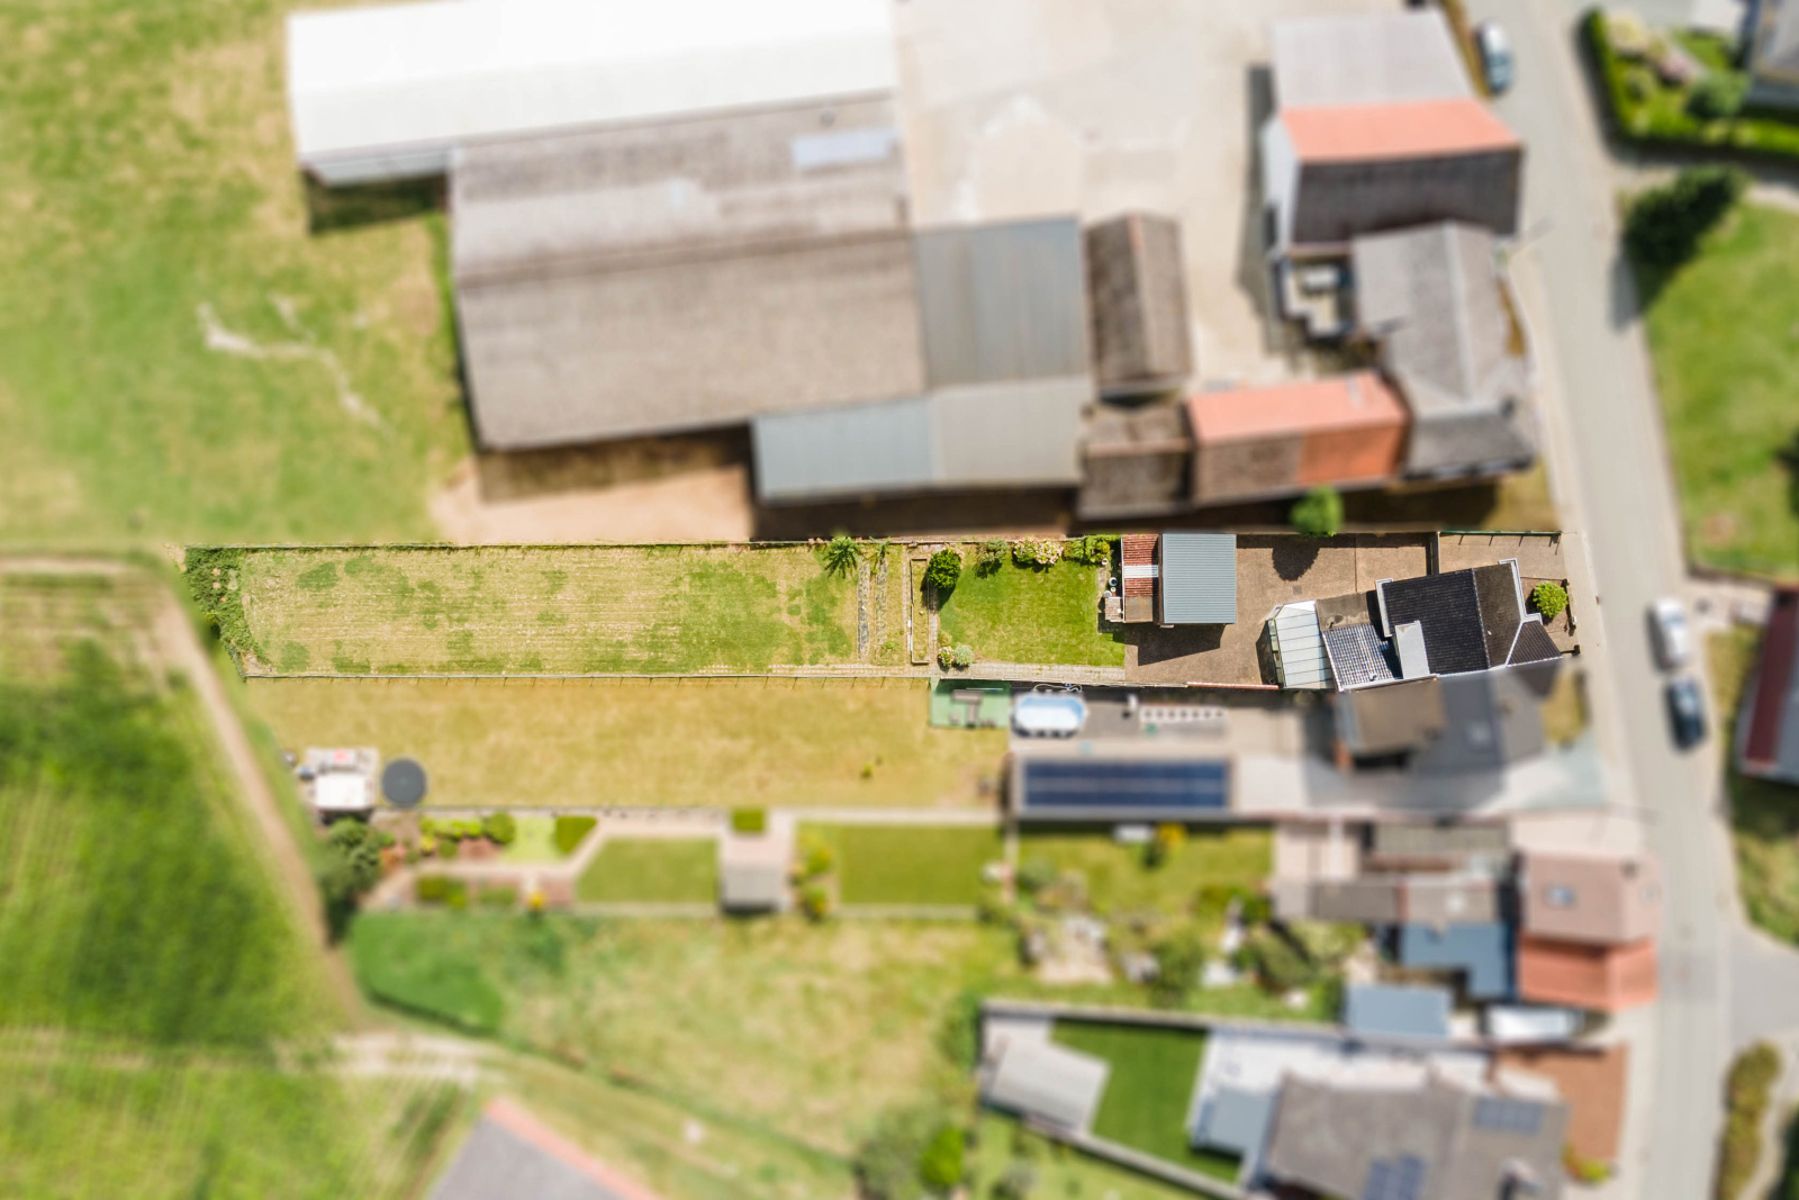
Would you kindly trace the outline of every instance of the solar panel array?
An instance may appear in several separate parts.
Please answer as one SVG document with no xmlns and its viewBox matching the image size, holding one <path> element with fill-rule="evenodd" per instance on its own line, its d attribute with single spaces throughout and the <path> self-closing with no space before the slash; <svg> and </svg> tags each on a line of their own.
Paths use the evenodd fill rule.
<svg viewBox="0 0 1799 1200">
<path fill-rule="evenodd" d="M 1490 1131 L 1512 1133 L 1527 1137 L 1535 1135 L 1539 1130 L 1543 1115 L 1543 1106 L 1530 1101 L 1499 1097 L 1482 1097 L 1476 1101 L 1472 1121 L 1476 1128 Z"/>
<path fill-rule="evenodd" d="M 1369 1175 L 1359 1200 L 1421 1200 L 1425 1196 L 1424 1185 L 1427 1172 L 1425 1161 L 1414 1155 L 1403 1155 L 1390 1159 L 1376 1159 L 1370 1164 Z"/>
<path fill-rule="evenodd" d="M 1023 775 L 1025 807 L 1033 809 L 1158 809 L 1179 810 L 1220 809 L 1228 806 L 1229 764 L 1218 760 L 1099 762 L 1083 760 L 1047 760 L 1025 763 Z"/>
</svg>

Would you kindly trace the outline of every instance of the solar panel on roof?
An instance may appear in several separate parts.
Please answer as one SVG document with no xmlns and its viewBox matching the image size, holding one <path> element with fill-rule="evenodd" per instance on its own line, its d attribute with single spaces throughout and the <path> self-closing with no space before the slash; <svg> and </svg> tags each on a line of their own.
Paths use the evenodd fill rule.
<svg viewBox="0 0 1799 1200">
<path fill-rule="evenodd" d="M 1476 1101 L 1472 1121 L 1476 1128 L 1497 1132 L 1514 1133 L 1523 1136 L 1533 1136 L 1539 1131 L 1543 1113 L 1542 1106 L 1530 1101 L 1499 1097 L 1482 1097 Z"/>
<path fill-rule="evenodd" d="M 1377 1159 L 1371 1162 L 1367 1179 L 1360 1200 L 1423 1200 L 1426 1165 L 1420 1157 L 1408 1154 L 1392 1159 Z"/>
<path fill-rule="evenodd" d="M 1031 808 L 1120 808 L 1217 809 L 1228 805 L 1228 763 L 1214 760 L 1112 762 L 1047 760 L 1026 763 L 1023 775 L 1025 802 Z"/>
</svg>

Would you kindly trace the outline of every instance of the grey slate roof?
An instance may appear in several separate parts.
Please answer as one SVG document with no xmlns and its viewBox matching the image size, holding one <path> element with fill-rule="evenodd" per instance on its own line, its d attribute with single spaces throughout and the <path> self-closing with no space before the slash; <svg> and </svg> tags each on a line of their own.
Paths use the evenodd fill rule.
<svg viewBox="0 0 1799 1200">
<path fill-rule="evenodd" d="M 1390 628 L 1417 621 L 1421 623 L 1429 662 L 1435 672 L 1442 675 L 1481 670 L 1506 660 L 1522 618 L 1514 567 L 1507 562 L 1412 578 L 1380 581 L 1377 589 Z"/>
<path fill-rule="evenodd" d="M 1408 824 L 1381 822 L 1373 825 L 1369 835 L 1368 853 L 1378 858 L 1420 860 L 1444 860 L 1476 855 L 1497 856 L 1506 854 L 1511 849 L 1508 827 L 1502 824 L 1455 823 L 1451 824 Z"/>
<path fill-rule="evenodd" d="M 1451 995 L 1446 989 L 1435 987 L 1390 985 L 1351 985 L 1345 991 L 1342 1022 L 1352 1035 L 1423 1038 L 1442 1038 L 1448 1036 Z"/>
<path fill-rule="evenodd" d="M 1509 927 L 1501 922 L 1490 921 L 1482 923 L 1449 925 L 1443 927 L 1414 923 L 1401 927 L 1398 942 L 1398 959 L 1406 967 L 1451 970 L 1463 973 L 1466 993 L 1471 999 L 1486 1001 L 1510 998 L 1512 991 L 1512 943 Z"/>
<path fill-rule="evenodd" d="M 1071 1131 L 1086 1132 L 1108 1081 L 1110 1064 L 1103 1060 L 1047 1041 L 1012 1036 L 1001 1045 L 983 1071 L 980 1084 L 983 1101 L 995 1108 Z"/>
<path fill-rule="evenodd" d="M 1334 704 L 1339 738 L 1353 756 L 1378 756 L 1413 750 L 1442 735 L 1448 720 L 1443 697 L 1442 680 L 1432 675 L 1418 678 L 1353 688 L 1336 693 Z"/>
<path fill-rule="evenodd" d="M 1089 227 L 1085 233 L 1086 264 L 1093 339 L 1094 368 L 1100 388 L 1123 392 L 1135 386 L 1168 386 L 1193 371 L 1180 224 L 1172 218 L 1142 213 L 1129 213 Z"/>
<path fill-rule="evenodd" d="M 534 1200 L 628 1200 L 584 1171 L 526 1139 L 491 1116 L 482 1117 L 430 1194 L 432 1200 L 509 1200 L 514 1197 L 530 1197 Z"/>
<path fill-rule="evenodd" d="M 743 422 L 760 412 L 919 394 L 924 385 L 915 262 L 891 102 L 869 100 L 686 120 L 468 147 L 457 152 L 451 169 L 452 261 L 463 355 L 478 438 L 489 449 L 516 449 Z M 817 149 L 820 136 L 841 139 L 835 159 Z"/>
<path fill-rule="evenodd" d="M 1078 221 L 1070 216 L 925 230 L 916 235 L 915 258 L 926 382 L 933 388 L 1089 375 L 1088 322 L 1081 232 Z"/>
<path fill-rule="evenodd" d="M 1503 301 L 1492 232 L 1471 224 L 1444 222 L 1422 227 L 1358 236 L 1352 244 L 1357 326 L 1364 335 L 1380 341 L 1383 362 L 1404 395 L 1415 419 L 1405 461 L 1408 473 L 1434 475 L 1484 471 L 1529 461 L 1535 453 L 1527 418 L 1528 373 L 1523 357 L 1511 349 L 1512 327 Z"/>
<path fill-rule="evenodd" d="M 1560 661 L 1561 653 L 1538 615 L 1530 613 L 1520 625 L 1516 638 L 1505 662 L 1510 665 Z"/>
<path fill-rule="evenodd" d="M 1271 31 L 1273 79 L 1277 104 L 1283 107 L 1328 106 L 1461 98 L 1473 93 L 1443 15 L 1434 8 L 1414 11 L 1346 16 L 1319 16 L 1275 22 Z"/>
<path fill-rule="evenodd" d="M 1080 479 L 1079 438 L 1082 410 L 1091 398 L 1091 383 L 1082 376 L 939 389 L 914 398 L 760 416 L 751 423 L 758 498 L 770 502 L 799 501 L 873 493 L 953 488 L 1074 485 Z"/>
<path fill-rule="evenodd" d="M 1234 624 L 1237 614 L 1236 535 L 1215 533 L 1168 532 L 1161 535 L 1159 587 L 1160 620 L 1166 624 Z"/>
<path fill-rule="evenodd" d="M 1492 1200 L 1527 1194 L 1535 1200 L 1553 1200 L 1562 1193 L 1562 1145 L 1569 1112 L 1563 1104 L 1471 1092 L 1438 1080 L 1407 1090 L 1346 1088 L 1291 1079 L 1282 1085 L 1263 1162 L 1272 1178 L 1327 1194 L 1366 1200 Z M 1507 1185 L 1535 1185 L 1528 1193 Z"/>
</svg>

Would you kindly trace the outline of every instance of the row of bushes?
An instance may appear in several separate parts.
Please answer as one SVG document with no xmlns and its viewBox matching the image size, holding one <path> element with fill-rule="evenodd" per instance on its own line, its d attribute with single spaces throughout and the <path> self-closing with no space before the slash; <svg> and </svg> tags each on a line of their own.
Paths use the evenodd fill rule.
<svg viewBox="0 0 1799 1200">
<path fill-rule="evenodd" d="M 1715 1190 L 1716 1200 L 1738 1200 L 1755 1174 L 1764 1150 L 1762 1128 L 1772 1089 L 1781 1071 L 1780 1053 L 1769 1043 L 1758 1043 L 1742 1053 L 1732 1064 L 1726 1082 L 1726 1115 L 1721 1141 Z"/>
<path fill-rule="evenodd" d="M 421 875 L 415 882 L 415 899 L 421 904 L 446 907 L 457 910 L 466 909 L 472 898 L 482 906 L 508 910 L 517 906 L 520 895 L 516 886 L 502 883 L 491 883 L 472 888 L 466 880 L 441 875 Z"/>
</svg>

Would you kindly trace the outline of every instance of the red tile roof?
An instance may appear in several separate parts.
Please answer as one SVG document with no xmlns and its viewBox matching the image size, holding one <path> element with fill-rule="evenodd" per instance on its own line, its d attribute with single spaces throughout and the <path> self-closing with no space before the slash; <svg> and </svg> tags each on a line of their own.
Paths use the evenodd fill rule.
<svg viewBox="0 0 1799 1200">
<path fill-rule="evenodd" d="M 1122 566 L 1127 567 L 1148 567 L 1154 563 L 1154 557 L 1159 535 L 1151 533 L 1122 534 L 1121 541 Z M 1121 580 L 1124 596 L 1154 596 L 1156 580 L 1145 574 L 1131 575 L 1125 574 Z"/>
<path fill-rule="evenodd" d="M 1313 432 L 1404 425 L 1409 412 L 1393 389 L 1376 372 L 1364 371 L 1322 380 L 1291 382 L 1273 386 L 1206 392 L 1191 397 L 1188 402 L 1194 435 L 1201 444 Z"/>
<path fill-rule="evenodd" d="M 1747 732 L 1743 747 L 1743 766 L 1748 771 L 1773 769 L 1778 763 L 1785 709 L 1795 691 L 1794 672 L 1799 669 L 1799 588 L 1784 588 L 1776 591 L 1763 639 L 1755 687 L 1747 715 Z"/>
<path fill-rule="evenodd" d="M 1280 115 L 1291 139 L 1296 157 L 1303 162 L 1334 162 L 1435 157 L 1516 149 L 1522 145 L 1518 136 L 1484 105 L 1471 98 L 1283 109 Z"/>
<path fill-rule="evenodd" d="M 1519 938 L 1517 952 L 1517 990 L 1520 998 L 1534 1002 L 1611 1013 L 1653 1002 L 1657 993 L 1657 952 L 1653 938 L 1621 946 L 1595 946 L 1556 941 L 1523 935 Z"/>
</svg>

